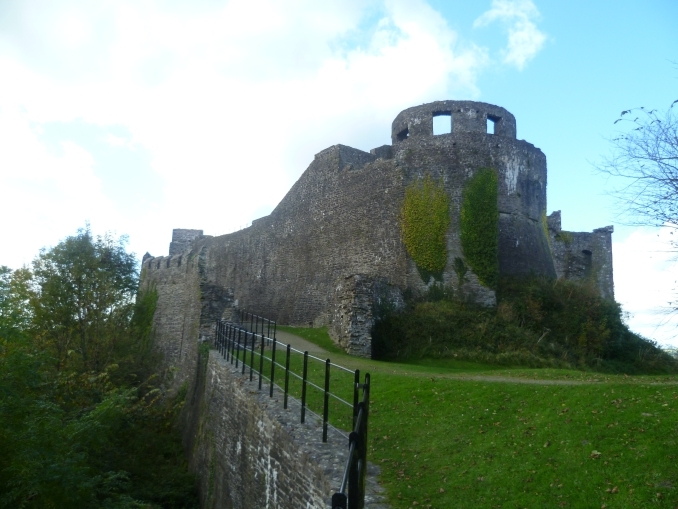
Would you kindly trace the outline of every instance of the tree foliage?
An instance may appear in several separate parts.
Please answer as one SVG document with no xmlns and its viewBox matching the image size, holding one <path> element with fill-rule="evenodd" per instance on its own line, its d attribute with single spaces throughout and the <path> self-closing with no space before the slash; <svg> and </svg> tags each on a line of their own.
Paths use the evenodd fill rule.
<svg viewBox="0 0 678 509">
<path fill-rule="evenodd" d="M 82 369 L 99 371 L 112 360 L 116 345 L 123 341 L 131 317 L 138 281 L 135 257 L 125 251 L 126 238 L 115 239 L 109 234 L 94 238 L 87 227 L 48 251 L 43 250 L 33 263 L 34 284 L 36 292 L 33 303 L 35 328 L 47 344 L 54 349 L 58 368 L 62 367 L 72 354 L 76 354 Z"/>
<path fill-rule="evenodd" d="M 125 238 L 116 239 L 109 234 L 95 238 L 86 227 L 49 250 L 43 250 L 33 262 L 33 270 L 25 268 L 14 271 L 0 266 L 0 508 L 74 508 L 189 508 L 198 506 L 193 477 L 188 473 L 182 448 L 172 424 L 183 401 L 162 402 L 154 373 L 156 360 L 151 347 L 152 321 L 158 294 L 153 290 L 137 295 L 138 279 L 135 257 L 125 251 Z"/>
<path fill-rule="evenodd" d="M 643 107 L 622 111 L 621 117 L 614 123 L 627 128 L 611 140 L 613 154 L 596 167 L 599 171 L 612 177 L 622 183 L 611 192 L 620 202 L 621 215 L 628 224 L 633 225 L 678 228 L 678 117 L 674 108 L 678 105 L 678 99 L 663 114 L 654 109 L 648 111 Z"/>
</svg>

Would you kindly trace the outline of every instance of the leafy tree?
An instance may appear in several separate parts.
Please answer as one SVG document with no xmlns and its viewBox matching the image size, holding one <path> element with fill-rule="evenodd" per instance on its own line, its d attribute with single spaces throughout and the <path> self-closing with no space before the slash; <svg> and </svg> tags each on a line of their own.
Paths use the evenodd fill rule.
<svg viewBox="0 0 678 509">
<path fill-rule="evenodd" d="M 109 234 L 95 238 L 86 227 L 49 250 L 43 250 L 33 263 L 33 270 L 0 267 L 0 508 L 198 508 L 194 477 L 188 473 L 181 443 L 173 425 L 183 400 L 162 400 L 157 383 L 155 358 L 151 347 L 152 321 L 158 294 L 154 290 L 137 294 L 138 278 L 134 256 L 125 252 L 125 238 L 116 239 Z"/>
<path fill-rule="evenodd" d="M 48 346 L 54 349 L 58 369 L 62 369 L 72 353 L 76 354 L 83 370 L 101 371 L 111 360 L 115 349 L 127 333 L 138 283 L 137 264 L 133 254 L 127 253 L 125 249 L 126 237 L 115 239 L 109 234 L 93 237 L 88 226 L 48 251 L 43 250 L 33 263 L 34 282 L 36 290 L 33 302 L 35 327 Z"/>
<path fill-rule="evenodd" d="M 32 312 L 30 304 L 31 292 L 30 287 L 32 275 L 29 269 L 24 268 L 13 271 L 9 268 L 5 266 L 0 266 L 0 336 L 10 339 L 22 334 L 30 327 L 32 316 Z"/>
</svg>

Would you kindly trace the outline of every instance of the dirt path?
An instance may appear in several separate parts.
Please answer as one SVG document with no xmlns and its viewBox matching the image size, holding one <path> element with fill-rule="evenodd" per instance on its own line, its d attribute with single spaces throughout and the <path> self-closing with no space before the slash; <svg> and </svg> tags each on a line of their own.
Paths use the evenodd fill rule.
<svg viewBox="0 0 678 509">
<path fill-rule="evenodd" d="M 396 373 L 404 376 L 452 379 L 462 381 L 534 385 L 553 386 L 565 386 L 594 385 L 608 383 L 625 383 L 620 380 L 574 380 L 552 379 L 538 379 L 500 375 L 476 375 L 461 373 L 433 373 L 405 370 L 400 367 L 393 369 L 385 364 L 373 367 L 372 373 Z M 333 356 L 324 349 L 305 339 L 291 333 L 278 330 L 275 337 L 280 343 L 289 344 L 295 349 L 302 352 L 307 351 L 313 356 L 324 358 Z M 645 380 L 641 381 L 636 381 L 630 378 L 627 383 L 639 383 L 651 385 L 677 385 L 678 381 L 671 381 L 661 382 Z M 364 363 L 370 360 L 356 358 L 355 366 L 362 370 L 366 367 Z M 354 365 L 351 361 L 340 364 Z"/>
<path fill-rule="evenodd" d="M 293 348 L 303 352 L 308 351 L 310 355 L 327 357 L 328 352 L 322 348 L 300 337 L 290 333 L 278 330 L 276 333 L 276 340 L 281 343 L 286 344 L 290 344 Z"/>
</svg>

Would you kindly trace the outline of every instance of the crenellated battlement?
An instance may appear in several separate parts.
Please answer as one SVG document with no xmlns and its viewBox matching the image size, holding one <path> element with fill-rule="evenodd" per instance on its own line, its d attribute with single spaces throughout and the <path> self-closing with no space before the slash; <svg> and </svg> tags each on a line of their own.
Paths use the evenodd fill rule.
<svg viewBox="0 0 678 509">
<path fill-rule="evenodd" d="M 411 138 L 426 137 L 446 134 L 473 133 L 489 134 L 516 139 L 516 124 L 515 117 L 509 112 L 501 107 L 481 102 L 448 100 L 430 103 L 406 109 L 401 112 L 393 122 L 391 139 L 394 145 Z M 441 133 L 437 134 L 434 129 L 435 120 L 444 122 L 437 122 L 441 127 Z"/>
</svg>

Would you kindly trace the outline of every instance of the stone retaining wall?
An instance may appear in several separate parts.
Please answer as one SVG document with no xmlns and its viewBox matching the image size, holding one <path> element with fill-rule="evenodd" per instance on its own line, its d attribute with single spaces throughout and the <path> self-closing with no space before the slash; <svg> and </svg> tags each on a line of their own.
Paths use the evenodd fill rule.
<svg viewBox="0 0 678 509">
<path fill-rule="evenodd" d="M 327 444 L 322 442 L 322 421 L 307 411 L 305 424 L 299 423 L 299 403 L 291 398 L 287 410 L 283 410 L 282 393 L 276 390 L 273 398 L 269 398 L 268 390 L 259 392 L 257 381 L 251 382 L 213 349 L 207 359 L 201 359 L 195 385 L 187 396 L 183 425 L 184 443 L 189 453 L 190 468 L 199 474 L 201 503 L 203 508 L 216 509 L 313 509 L 330 508 L 331 495 L 339 488 L 348 451 L 348 441 L 344 435 L 330 427 Z M 371 465 L 369 469 L 367 507 L 371 509 L 386 509 L 376 480 L 377 468 Z"/>
</svg>

